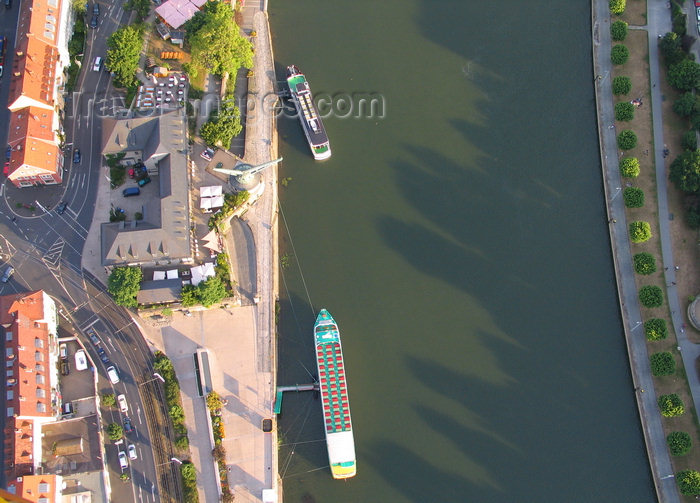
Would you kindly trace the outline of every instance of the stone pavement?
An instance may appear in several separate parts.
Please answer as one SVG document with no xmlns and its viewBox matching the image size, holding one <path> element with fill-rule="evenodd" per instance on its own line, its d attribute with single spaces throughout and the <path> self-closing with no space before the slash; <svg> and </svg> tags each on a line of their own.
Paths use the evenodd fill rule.
<svg viewBox="0 0 700 503">
<path fill-rule="evenodd" d="M 641 420 L 652 473 L 659 502 L 680 502 L 679 492 L 675 481 L 654 389 L 635 280 L 623 198 L 618 196 L 622 186 L 619 170 L 615 131 L 606 127 L 615 121 L 611 78 L 612 64 L 610 58 L 611 45 L 609 4 L 607 0 L 593 0 L 592 5 L 594 70 L 597 77 L 595 82 L 599 135 L 606 201 L 610 223 L 610 235 L 624 327 L 634 386 Z M 661 236 L 664 265 L 673 272 L 667 221 L 666 182 L 662 155 L 663 147 L 660 86 L 652 87 L 652 115 L 656 161 Z M 651 83 L 659 83 L 658 35 L 670 31 L 670 16 L 665 2 L 647 2 L 650 75 Z M 694 362 L 686 363 L 686 350 L 681 350 L 692 390 L 697 377 Z M 677 295 L 668 295 L 671 307 L 678 302 Z"/>
</svg>

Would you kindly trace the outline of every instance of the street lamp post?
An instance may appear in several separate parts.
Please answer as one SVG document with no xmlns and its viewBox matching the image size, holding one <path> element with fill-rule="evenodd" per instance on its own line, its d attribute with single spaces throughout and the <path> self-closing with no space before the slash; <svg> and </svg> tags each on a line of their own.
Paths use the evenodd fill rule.
<svg viewBox="0 0 700 503">
<path fill-rule="evenodd" d="M 139 386 L 140 386 L 153 381 L 155 380 L 159 380 L 163 383 L 165 383 L 165 380 L 159 373 L 155 372 L 153 374 L 154 377 L 139 384 Z"/>
</svg>

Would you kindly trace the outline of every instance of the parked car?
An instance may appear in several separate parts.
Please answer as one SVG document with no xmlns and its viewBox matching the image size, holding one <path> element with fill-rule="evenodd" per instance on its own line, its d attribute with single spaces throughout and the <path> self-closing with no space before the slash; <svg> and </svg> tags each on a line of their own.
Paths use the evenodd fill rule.
<svg viewBox="0 0 700 503">
<path fill-rule="evenodd" d="M 93 15 L 90 22 L 90 27 L 94 29 L 97 28 L 98 24 L 98 17 L 97 15 Z"/>
<path fill-rule="evenodd" d="M 56 208 L 56 212 L 59 214 L 63 214 L 65 211 L 67 207 L 67 203 L 66 201 L 62 201 Z"/>
<path fill-rule="evenodd" d="M 10 169 L 10 162 L 8 161 L 4 162 L 3 173 L 6 177 L 9 173 Z"/>
<path fill-rule="evenodd" d="M 141 179 L 138 181 L 138 186 L 141 187 L 151 182 L 151 181 L 150 177 L 146 177 Z"/>
<path fill-rule="evenodd" d="M 87 331 L 89 337 L 92 343 L 97 347 L 100 343 L 100 339 L 98 338 L 96 333 L 93 328 L 89 328 Z"/>
<path fill-rule="evenodd" d="M 98 347 L 97 352 L 99 356 L 101 361 L 106 365 L 109 364 L 110 360 L 105 351 L 102 347 Z"/>
<path fill-rule="evenodd" d="M 75 148 L 73 155 L 73 163 L 77 164 L 81 162 L 81 154 L 80 149 Z"/>
<path fill-rule="evenodd" d="M 0 280 L 3 283 L 7 283 L 14 272 L 14 268 L 11 266 L 7 266 Z"/>
<path fill-rule="evenodd" d="M 75 354 L 75 358 L 76 370 L 80 371 L 88 369 L 88 364 L 86 355 L 84 349 L 79 349 Z"/>
<path fill-rule="evenodd" d="M 123 193 L 123 197 L 127 197 L 136 196 L 140 194 L 140 189 L 137 187 L 130 187 L 128 188 L 123 190 L 122 193 Z"/>
<path fill-rule="evenodd" d="M 128 462 L 127 457 L 124 451 L 119 451 L 118 455 L 120 468 L 123 470 L 127 468 L 128 466 Z"/>
<path fill-rule="evenodd" d="M 697 7 L 696 10 L 696 16 L 698 21 L 700 21 L 700 7 Z"/>
<path fill-rule="evenodd" d="M 213 157 L 214 153 L 214 150 L 210 148 L 206 148 L 201 154 L 201 157 L 207 160 L 207 161 L 211 161 Z"/>
<path fill-rule="evenodd" d="M 68 354 L 67 347 L 65 343 L 63 343 L 59 345 L 59 353 L 60 359 L 64 361 L 67 360 Z"/>
<path fill-rule="evenodd" d="M 125 433 L 132 433 L 134 430 L 131 420 L 127 417 L 125 417 L 123 423 Z"/>
<path fill-rule="evenodd" d="M 60 371 L 63 376 L 69 375 L 70 371 L 70 367 L 68 362 L 67 361 L 63 361 L 60 365 Z"/>
<path fill-rule="evenodd" d="M 97 72 L 100 71 L 102 64 L 102 57 L 99 56 L 95 58 L 95 59 L 93 67 L 93 71 Z"/>
<path fill-rule="evenodd" d="M 68 417 L 72 417 L 74 414 L 74 408 L 72 403 L 70 402 L 66 402 L 64 403 L 63 403 L 61 408 L 62 416 L 68 418 Z"/>
<path fill-rule="evenodd" d="M 120 379 L 117 371 L 115 367 L 111 366 L 107 368 L 107 374 L 109 379 L 112 384 L 116 384 L 120 382 Z"/>
<path fill-rule="evenodd" d="M 12 5 L 12 0 L 4 0 L 5 7 L 6 9 L 10 9 Z"/>
<path fill-rule="evenodd" d="M 136 452 L 135 445 L 134 444 L 129 444 L 128 449 L 127 448 L 129 459 L 134 460 L 138 459 L 137 458 L 137 454 Z"/>
<path fill-rule="evenodd" d="M 9 144 L 6 149 L 5 155 L 5 159 L 8 161 L 10 160 L 12 152 L 12 148 Z"/>
<path fill-rule="evenodd" d="M 123 413 L 127 413 L 128 411 L 128 406 L 125 395 L 121 394 L 117 396 L 117 400 L 119 407 L 120 411 Z"/>
<path fill-rule="evenodd" d="M 95 3 L 93 7 L 93 15 L 98 16 L 100 12 L 100 8 L 98 3 Z"/>
</svg>

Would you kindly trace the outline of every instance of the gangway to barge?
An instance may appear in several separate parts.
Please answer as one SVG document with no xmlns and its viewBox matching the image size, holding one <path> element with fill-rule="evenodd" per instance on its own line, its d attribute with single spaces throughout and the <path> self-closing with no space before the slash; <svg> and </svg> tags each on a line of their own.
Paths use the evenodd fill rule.
<svg viewBox="0 0 700 503">
<path fill-rule="evenodd" d="M 312 384 L 299 384 L 291 386 L 278 386 L 276 389 L 276 397 L 274 407 L 274 413 L 278 414 L 281 412 L 283 393 L 287 391 L 295 391 L 299 392 L 304 391 L 319 391 L 319 383 L 314 383 Z"/>
</svg>

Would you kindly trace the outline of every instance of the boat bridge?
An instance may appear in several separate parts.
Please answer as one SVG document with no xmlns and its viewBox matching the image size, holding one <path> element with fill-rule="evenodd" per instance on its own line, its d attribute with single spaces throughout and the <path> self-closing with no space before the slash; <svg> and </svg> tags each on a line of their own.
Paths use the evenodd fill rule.
<svg viewBox="0 0 700 503">
<path fill-rule="evenodd" d="M 305 391 L 318 391 L 320 390 L 318 382 L 311 384 L 299 384 L 291 386 L 278 386 L 276 389 L 276 397 L 274 407 L 274 413 L 278 414 L 281 412 L 283 393 L 287 391 L 294 391 L 298 392 Z"/>
</svg>

